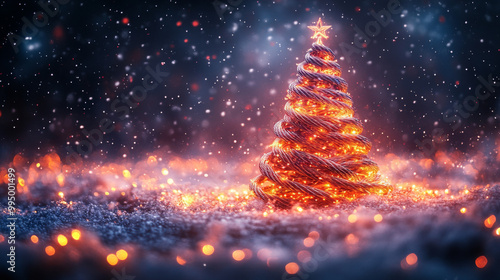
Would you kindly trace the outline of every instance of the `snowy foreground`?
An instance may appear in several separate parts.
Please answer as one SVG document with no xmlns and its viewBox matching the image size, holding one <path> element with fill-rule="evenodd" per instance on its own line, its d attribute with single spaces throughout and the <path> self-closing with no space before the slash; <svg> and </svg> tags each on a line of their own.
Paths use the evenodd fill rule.
<svg viewBox="0 0 500 280">
<path fill-rule="evenodd" d="M 165 200 L 159 191 L 140 195 L 134 194 L 99 196 L 81 196 L 79 200 L 54 202 L 22 203 L 17 222 L 16 273 L 7 272 L 6 254 L 1 254 L 2 278 L 14 276 L 18 279 L 268 279 L 492 279 L 500 274 L 500 237 L 495 230 L 499 223 L 490 228 L 488 216 L 500 214 L 500 185 L 487 188 L 471 189 L 468 194 L 452 199 L 440 197 L 415 195 L 413 191 L 396 191 L 389 197 L 366 197 L 354 203 L 318 210 L 305 209 L 277 210 L 273 212 L 249 193 L 248 199 L 240 200 L 230 193 L 225 203 L 218 203 L 216 196 L 208 191 L 191 193 L 194 201 L 189 205 Z M 119 249 L 127 250 L 128 258 L 113 266 L 106 261 L 107 255 Z M 286 273 L 285 266 L 293 261 L 301 268 L 295 276 Z M 59 245 L 56 237 L 60 234 L 67 236 L 70 242 L 64 247 Z M 488 262 L 484 268 L 478 268 L 475 262 L 479 256 L 485 256 Z M 81 239 L 73 240 L 70 231 L 76 228 L 81 230 Z M 7 237 L 5 211 L 2 215 L 2 233 Z M 51 245 L 55 248 L 55 255 L 48 256 L 44 248 Z M 214 254 L 206 255 L 203 247 L 208 244 L 212 246 Z M 213 199 L 214 203 L 198 202 L 197 196 Z M 40 240 L 36 245 L 29 239 L 35 234 Z M 0 243 L 3 252 L 7 251 L 7 241 Z"/>
<path fill-rule="evenodd" d="M 16 160 L 11 164 L 19 170 L 17 176 L 21 181 L 16 196 L 15 273 L 8 271 L 7 254 L 10 250 L 8 222 L 9 210 L 4 206 L 0 215 L 0 279 L 283 279 L 496 279 L 500 273 L 500 222 L 500 184 L 472 183 L 474 177 L 493 182 L 496 175 L 485 172 L 489 166 L 450 165 L 448 160 L 406 160 L 391 156 L 383 160 L 382 171 L 392 179 L 394 190 L 387 196 L 366 196 L 349 203 L 339 204 L 323 209 L 305 209 L 297 207 L 287 210 L 275 209 L 259 200 L 248 189 L 248 184 L 230 184 L 229 176 L 242 183 L 253 174 L 234 174 L 215 163 L 205 164 L 200 161 L 181 161 L 177 159 L 164 163 L 151 159 L 129 165 L 125 163 L 102 165 L 70 170 L 68 166 L 57 165 L 57 157 L 49 155 L 25 169 Z M 7 205 L 7 188 L 2 188 L 1 199 L 2 205 Z M 239 173 L 244 173 L 245 166 L 235 166 Z M 188 181 L 192 176 L 191 168 L 199 179 Z M 433 175 L 430 180 L 421 174 Z"/>
</svg>

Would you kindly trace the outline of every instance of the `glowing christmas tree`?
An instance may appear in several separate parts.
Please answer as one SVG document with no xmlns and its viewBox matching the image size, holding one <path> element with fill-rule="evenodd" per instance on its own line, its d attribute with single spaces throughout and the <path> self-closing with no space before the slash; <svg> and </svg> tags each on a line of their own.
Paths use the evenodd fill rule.
<svg viewBox="0 0 500 280">
<path fill-rule="evenodd" d="M 340 77 L 341 69 L 331 49 L 323 45 L 322 38 L 328 38 L 325 31 L 332 26 L 323 26 L 320 18 L 315 26 L 308 26 L 315 34 L 310 38 L 317 39 L 305 56 L 305 61 L 298 65 L 298 79 L 291 84 L 287 93 L 284 118 L 275 124 L 274 131 L 277 137 L 271 146 L 272 150 L 262 156 L 259 166 L 261 174 L 252 180 L 250 188 L 258 197 L 281 207 L 289 207 L 294 204 L 307 205 L 327 205 L 338 202 L 352 200 L 364 194 L 372 193 L 385 194 L 392 188 L 380 182 L 377 164 L 366 156 L 371 148 L 371 142 L 365 137 L 360 135 L 363 129 L 361 121 L 353 117 L 352 99 L 347 91 L 347 83 Z"/>
</svg>

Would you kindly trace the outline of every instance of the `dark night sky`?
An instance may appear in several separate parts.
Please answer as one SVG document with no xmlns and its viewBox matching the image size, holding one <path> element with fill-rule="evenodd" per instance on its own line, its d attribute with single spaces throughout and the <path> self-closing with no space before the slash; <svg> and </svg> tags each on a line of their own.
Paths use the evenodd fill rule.
<svg viewBox="0 0 500 280">
<path fill-rule="evenodd" d="M 342 48 L 355 41 L 356 26 L 363 30 L 374 18 L 369 12 L 387 9 L 388 1 L 229 1 L 236 6 L 223 14 L 223 21 L 211 1 L 197 3 L 190 1 L 69 1 L 50 15 L 46 24 L 38 13 L 38 31 L 30 36 L 23 35 L 23 16 L 32 23 L 34 14 L 43 9 L 34 1 L 2 1 L 0 5 L 2 43 L 0 47 L 0 162 L 9 161 L 16 153 L 43 154 L 52 149 L 65 156 L 68 147 L 75 150 L 85 137 L 84 132 L 99 128 L 99 123 L 106 118 L 114 122 L 114 129 L 102 137 L 103 144 L 93 145 L 93 158 L 111 159 L 125 155 L 134 158 L 159 149 L 186 156 L 218 155 L 227 160 L 249 160 L 259 156 L 272 139 L 271 126 L 282 117 L 287 85 L 296 78 L 296 64 L 302 61 L 313 40 L 307 25 L 312 25 L 321 16 L 325 24 L 332 26 L 325 44 L 336 52 L 354 102 L 357 117 L 365 122 L 365 134 L 374 144 L 373 153 L 410 153 L 419 147 L 414 142 L 433 138 L 447 141 L 436 146 L 442 149 L 470 152 L 476 149 L 493 151 L 498 135 L 500 103 L 496 92 L 481 100 L 474 97 L 475 88 L 480 84 L 479 76 L 498 81 L 500 45 L 499 20 L 500 2 L 490 1 L 467 4 L 463 1 L 401 1 L 401 10 L 391 15 L 391 20 L 371 37 L 350 56 Z M 131 90 L 143 83 L 143 78 L 156 68 L 169 74 L 148 91 L 142 101 L 130 103 L 134 108 L 124 105 Z M 8 35 L 11 39 L 25 37 L 15 53 Z M 459 108 L 464 101 L 469 102 L 466 112 Z M 480 92 L 484 97 L 487 93 L 484 85 Z"/>
</svg>

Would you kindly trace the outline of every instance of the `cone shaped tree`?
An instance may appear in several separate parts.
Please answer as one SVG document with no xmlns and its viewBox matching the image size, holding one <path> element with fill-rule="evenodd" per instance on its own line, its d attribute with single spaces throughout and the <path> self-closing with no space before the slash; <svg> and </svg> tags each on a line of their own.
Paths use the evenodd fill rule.
<svg viewBox="0 0 500 280">
<path fill-rule="evenodd" d="M 294 204 L 320 206 L 353 199 L 367 193 L 386 193 L 392 188 L 379 182 L 378 165 L 366 156 L 372 145 L 367 138 L 361 135 L 362 129 L 361 121 L 353 117 L 352 99 L 347 91 L 347 83 L 340 77 L 341 69 L 331 49 L 323 45 L 322 38 L 327 38 L 325 31 L 331 26 L 323 26 L 320 18 L 317 25 L 308 27 L 315 32 L 312 38 L 317 39 L 305 56 L 305 61 L 298 65 L 298 79 L 291 84 L 287 93 L 284 118 L 275 124 L 274 131 L 277 137 L 271 146 L 272 150 L 262 156 L 259 166 L 261 174 L 252 180 L 250 188 L 257 196 L 280 207 L 289 207 Z"/>
</svg>

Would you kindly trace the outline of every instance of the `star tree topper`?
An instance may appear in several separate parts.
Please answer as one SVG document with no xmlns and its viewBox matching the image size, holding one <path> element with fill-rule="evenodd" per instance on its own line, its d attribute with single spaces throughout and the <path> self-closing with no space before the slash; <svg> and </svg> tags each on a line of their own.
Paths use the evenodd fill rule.
<svg viewBox="0 0 500 280">
<path fill-rule="evenodd" d="M 310 38 L 317 39 L 317 44 L 322 44 L 322 38 L 323 38 L 327 39 L 328 37 L 326 34 L 326 30 L 327 30 L 332 27 L 330 26 L 323 26 L 323 24 L 321 18 L 319 18 L 317 23 L 316 26 L 308 26 L 308 28 L 315 32 L 313 36 Z"/>
</svg>

